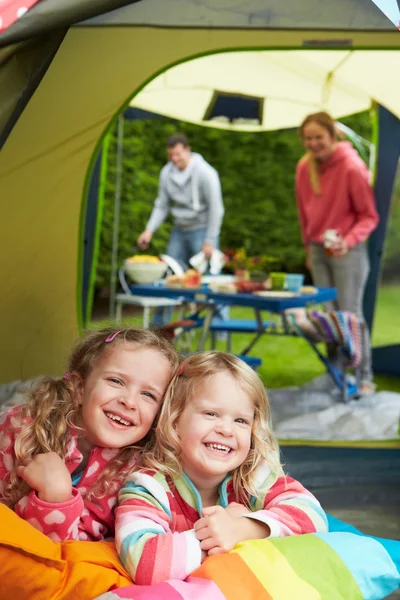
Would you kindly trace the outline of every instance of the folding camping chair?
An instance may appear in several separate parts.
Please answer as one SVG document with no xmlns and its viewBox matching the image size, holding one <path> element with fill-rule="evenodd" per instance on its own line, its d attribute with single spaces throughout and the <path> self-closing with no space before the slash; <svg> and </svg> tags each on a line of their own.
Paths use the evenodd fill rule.
<svg viewBox="0 0 400 600">
<path fill-rule="evenodd" d="M 140 307 L 142 311 L 143 327 L 148 328 L 151 323 L 151 311 L 156 308 L 179 307 L 183 304 L 181 300 L 177 299 L 153 297 L 146 297 L 132 294 L 132 292 L 126 280 L 124 267 L 122 266 L 119 270 L 119 280 L 124 293 L 120 293 L 116 295 L 116 305 L 115 320 L 118 325 L 121 321 L 122 317 L 122 307 L 125 305 L 132 305 Z"/>
</svg>

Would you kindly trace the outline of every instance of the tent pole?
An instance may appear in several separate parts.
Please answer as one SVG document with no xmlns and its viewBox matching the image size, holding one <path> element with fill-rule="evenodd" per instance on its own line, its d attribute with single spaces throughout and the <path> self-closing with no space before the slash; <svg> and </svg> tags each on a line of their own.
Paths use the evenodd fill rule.
<svg viewBox="0 0 400 600">
<path fill-rule="evenodd" d="M 123 151 L 124 129 L 124 118 L 123 114 L 120 114 L 117 123 L 117 144 L 116 167 L 116 180 L 114 200 L 114 213 L 113 228 L 112 251 L 111 263 L 110 286 L 109 318 L 115 318 L 115 304 L 117 281 L 118 259 L 119 227 L 122 184 L 123 164 Z"/>
<path fill-rule="evenodd" d="M 95 289 L 101 233 L 102 229 L 104 204 L 105 204 L 107 172 L 109 156 L 109 147 L 112 135 L 112 130 L 108 129 L 103 139 L 88 188 L 88 197 L 86 213 L 85 234 L 85 246 L 83 288 L 86 292 L 82 299 L 84 321 L 82 326 L 87 327 L 92 317 L 93 303 Z"/>
</svg>

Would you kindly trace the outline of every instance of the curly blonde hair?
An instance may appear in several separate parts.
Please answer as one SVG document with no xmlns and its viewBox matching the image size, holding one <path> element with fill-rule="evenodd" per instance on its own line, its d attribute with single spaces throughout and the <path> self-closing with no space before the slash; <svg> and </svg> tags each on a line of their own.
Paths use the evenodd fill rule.
<svg viewBox="0 0 400 600">
<path fill-rule="evenodd" d="M 270 406 L 265 388 L 257 373 L 243 361 L 228 352 L 207 351 L 192 355 L 185 359 L 168 387 L 156 430 L 156 438 L 153 452 L 144 457 L 143 467 L 158 470 L 171 477 L 178 476 L 182 473 L 180 441 L 176 426 L 178 420 L 186 406 L 193 398 L 199 385 L 207 378 L 220 372 L 229 372 L 254 405 L 254 419 L 252 429 L 250 450 L 245 461 L 232 473 L 234 492 L 239 501 L 249 506 L 249 496 L 258 496 L 255 478 L 255 472 L 260 463 L 267 460 L 272 469 L 280 469 L 278 446 L 270 424 Z"/>
<path fill-rule="evenodd" d="M 304 128 L 310 123 L 316 123 L 325 129 L 329 134 L 333 141 L 341 138 L 341 135 L 336 126 L 334 120 L 329 113 L 322 111 L 321 112 L 313 113 L 305 117 L 299 128 L 299 134 L 302 139 L 304 138 Z M 310 185 L 315 193 L 320 194 L 321 192 L 320 177 L 319 166 L 315 158 L 311 152 L 307 152 L 306 156 L 308 161 Z"/>
<path fill-rule="evenodd" d="M 21 412 L 21 429 L 16 438 L 14 447 L 16 459 L 14 468 L 10 475 L 9 482 L 5 485 L 4 498 L 12 508 L 30 489 L 27 485 L 16 473 L 16 467 L 39 453 L 54 452 L 64 459 L 67 454 L 72 428 L 77 428 L 77 424 L 80 407 L 76 401 L 75 388 L 71 378 L 65 376 L 61 380 L 46 376 L 30 389 L 27 401 Z M 171 377 L 175 371 L 179 361 L 177 353 L 169 341 L 154 331 L 138 328 L 127 328 L 120 331 L 115 328 L 104 328 L 99 330 L 89 331 L 74 347 L 69 360 L 68 373 L 78 374 L 83 382 L 87 379 L 97 361 L 107 353 L 112 353 L 117 345 L 130 345 L 137 347 L 154 349 L 167 358 L 171 365 Z M 99 498 L 118 488 L 131 469 L 134 455 L 140 459 L 154 444 L 157 417 L 152 428 L 146 436 L 136 444 L 128 447 L 121 448 L 115 458 L 109 462 L 98 481 L 88 494 L 89 498 Z M 112 342 L 107 344 L 111 337 Z"/>
</svg>

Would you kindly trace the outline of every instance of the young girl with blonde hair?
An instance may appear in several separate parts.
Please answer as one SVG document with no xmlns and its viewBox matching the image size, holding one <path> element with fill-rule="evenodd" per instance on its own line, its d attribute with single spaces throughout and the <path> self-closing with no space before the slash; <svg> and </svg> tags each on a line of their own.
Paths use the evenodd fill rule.
<svg viewBox="0 0 400 600">
<path fill-rule="evenodd" d="M 165 392 L 178 363 L 177 353 L 168 342 L 151 331 L 135 328 L 119 330 L 109 328 L 91 332 L 78 342 L 70 357 L 68 371 L 62 379 L 47 377 L 39 381 L 30 392 L 27 404 L 18 407 L 0 416 L 0 502 L 7 504 L 21 517 L 55 541 L 76 540 L 101 540 L 114 535 L 114 517 L 113 512 L 118 490 L 126 476 L 154 443 L 154 421 L 159 411 Z"/>
<path fill-rule="evenodd" d="M 317 500 L 298 482 L 284 474 L 279 462 L 278 445 L 270 427 L 270 409 L 265 389 L 258 375 L 240 359 L 227 353 L 209 351 L 186 358 L 168 388 L 157 427 L 155 449 L 145 457 L 144 469 L 129 476 L 119 493 L 119 505 L 116 509 L 116 544 L 122 561 L 136 584 L 150 584 L 170 579 L 184 579 L 209 555 L 228 551 L 241 541 L 258 538 L 287 536 L 326 530 L 327 524 L 325 515 Z"/>
</svg>

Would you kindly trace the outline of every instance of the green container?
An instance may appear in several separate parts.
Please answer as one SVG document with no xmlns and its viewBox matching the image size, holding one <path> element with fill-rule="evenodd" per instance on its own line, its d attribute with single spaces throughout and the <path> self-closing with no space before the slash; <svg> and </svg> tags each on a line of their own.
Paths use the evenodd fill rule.
<svg viewBox="0 0 400 600">
<path fill-rule="evenodd" d="M 270 276 L 272 288 L 274 290 L 281 291 L 285 289 L 286 283 L 286 273 L 280 272 L 273 272 L 269 274 L 271 275 Z"/>
<path fill-rule="evenodd" d="M 262 282 L 268 279 L 268 275 L 266 272 L 258 271 L 254 271 L 250 272 L 250 280 L 253 281 L 258 282 Z"/>
</svg>

